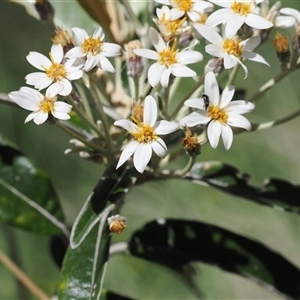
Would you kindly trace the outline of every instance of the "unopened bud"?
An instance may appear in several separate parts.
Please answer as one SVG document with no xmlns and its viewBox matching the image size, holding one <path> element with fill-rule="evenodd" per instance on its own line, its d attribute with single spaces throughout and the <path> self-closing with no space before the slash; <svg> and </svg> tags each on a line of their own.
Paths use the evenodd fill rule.
<svg viewBox="0 0 300 300">
<path fill-rule="evenodd" d="M 69 50 L 73 48 L 74 46 L 73 40 L 67 31 L 60 27 L 57 27 L 55 30 L 55 36 L 50 40 L 55 44 L 61 44 L 64 50 L 65 55 Z"/>
<path fill-rule="evenodd" d="M 54 10 L 52 6 L 48 0 L 36 0 L 35 4 L 34 5 L 39 15 L 41 20 L 46 22 L 53 21 L 54 11 Z"/>
<path fill-rule="evenodd" d="M 216 74 L 219 74 L 224 69 L 224 65 L 223 58 L 213 57 L 215 58 L 210 59 L 206 65 L 205 68 L 205 74 L 210 71 L 211 71 Z"/>
<path fill-rule="evenodd" d="M 191 131 L 186 125 L 186 132 L 185 137 L 182 141 L 182 144 L 187 154 L 193 157 L 199 155 L 201 152 L 201 145 L 199 141 L 198 140 L 197 134 L 195 131 L 193 135 Z"/>
<path fill-rule="evenodd" d="M 129 42 L 129 43 L 124 45 L 126 58 L 127 66 L 127 72 L 128 76 L 130 76 L 134 78 L 140 77 L 143 71 L 143 64 L 142 59 L 141 57 L 136 55 L 133 51 L 135 49 L 139 49 L 141 48 L 141 44 L 139 40 L 134 40 Z"/>
<path fill-rule="evenodd" d="M 289 62 L 291 54 L 290 55 L 289 45 L 289 41 L 288 37 L 285 37 L 278 32 L 276 32 L 275 38 L 273 41 L 274 46 L 277 54 L 278 59 L 282 62 L 285 63 Z"/>
<path fill-rule="evenodd" d="M 134 102 L 132 108 L 132 113 L 131 118 L 135 123 L 139 123 L 143 122 L 143 115 L 144 109 L 142 105 L 138 102 Z"/>
<path fill-rule="evenodd" d="M 127 221 L 125 217 L 123 217 L 118 214 L 107 218 L 108 221 L 109 229 L 112 233 L 115 233 L 120 234 L 126 227 L 126 221 Z"/>
</svg>

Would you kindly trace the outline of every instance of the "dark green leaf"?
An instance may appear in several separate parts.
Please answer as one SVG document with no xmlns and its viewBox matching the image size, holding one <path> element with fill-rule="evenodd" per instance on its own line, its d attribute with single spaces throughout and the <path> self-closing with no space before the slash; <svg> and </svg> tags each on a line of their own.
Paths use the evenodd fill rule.
<svg viewBox="0 0 300 300">
<path fill-rule="evenodd" d="M 108 227 L 107 218 L 110 211 L 108 210 L 102 217 L 99 223 L 90 230 L 89 234 L 76 249 L 69 248 L 66 255 L 63 266 L 60 280 L 58 288 L 58 293 L 59 299 L 100 299 L 101 292 L 106 270 L 110 243 L 111 234 Z"/>
<path fill-rule="evenodd" d="M 0 135 L 0 220 L 8 224 L 12 225 L 41 234 L 53 234 L 60 233 L 69 234 L 63 222 L 64 217 L 56 194 L 49 178 L 42 170 L 38 168 L 28 159 L 22 155 L 20 151 Z"/>
<path fill-rule="evenodd" d="M 256 280 L 267 288 L 274 288 L 281 293 L 285 294 L 295 299 L 300 297 L 300 271 L 290 263 L 286 259 L 259 243 L 212 225 L 208 225 L 200 222 L 166 219 L 158 219 L 147 224 L 140 230 L 133 234 L 129 244 L 129 248 L 132 255 L 136 256 L 165 265 L 178 271 L 182 271 L 184 266 L 193 261 L 199 261 L 219 266 L 221 269 L 247 277 Z"/>
<path fill-rule="evenodd" d="M 86 237 L 91 230 L 100 219 L 107 211 L 107 208 L 110 212 L 114 203 L 121 201 L 131 186 L 135 181 L 135 170 L 126 166 L 122 167 L 117 170 L 115 169 L 115 165 L 111 165 L 104 173 L 96 186 L 84 205 L 74 223 L 71 234 L 70 244 L 73 249 L 79 246 L 80 244 Z"/>
<path fill-rule="evenodd" d="M 185 177 L 185 179 L 190 180 L 195 183 L 201 184 L 206 183 L 213 187 L 233 195 L 245 198 L 251 201 L 278 209 L 299 214 L 300 212 L 300 186 L 296 185 L 284 180 L 272 178 L 266 180 L 266 184 L 258 188 L 251 186 L 248 182 L 249 175 L 240 173 L 235 167 L 220 162 L 210 161 L 209 162 L 197 163 L 189 173 Z"/>
</svg>

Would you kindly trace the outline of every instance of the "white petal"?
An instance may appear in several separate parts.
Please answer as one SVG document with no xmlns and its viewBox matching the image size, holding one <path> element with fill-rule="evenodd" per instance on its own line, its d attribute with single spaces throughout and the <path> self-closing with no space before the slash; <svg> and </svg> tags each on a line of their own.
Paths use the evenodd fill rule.
<svg viewBox="0 0 300 300">
<path fill-rule="evenodd" d="M 221 36 L 214 30 L 207 26 L 200 24 L 195 24 L 194 27 L 199 33 L 200 35 L 210 42 L 214 44 L 221 45 L 223 44 L 223 40 Z"/>
<path fill-rule="evenodd" d="M 134 165 L 138 172 L 142 173 L 149 162 L 151 158 L 152 154 L 152 148 L 150 144 L 146 143 L 147 144 L 141 143 L 140 145 L 139 143 L 133 157 L 133 161 Z"/>
<path fill-rule="evenodd" d="M 39 72 L 34 72 L 36 73 L 31 73 L 29 74 L 25 77 L 26 83 L 30 85 L 34 85 L 37 89 L 43 89 L 51 84 L 53 80 L 46 75 L 45 73 Z"/>
<path fill-rule="evenodd" d="M 72 30 L 78 39 L 81 45 L 82 43 L 83 45 L 84 40 L 88 38 L 89 36 L 86 31 L 80 28 L 75 27 L 73 28 L 72 29 Z"/>
<path fill-rule="evenodd" d="M 251 128 L 251 124 L 248 119 L 247 119 L 243 116 L 238 114 L 230 113 L 229 112 L 228 117 L 227 124 L 234 127 L 238 127 L 243 128 L 247 130 L 250 130 Z"/>
<path fill-rule="evenodd" d="M 247 113 L 251 111 L 255 108 L 255 105 L 253 103 L 244 101 L 245 100 L 235 100 L 237 101 L 232 101 L 228 107 L 227 112 L 232 112 L 235 114 L 242 114 Z"/>
<path fill-rule="evenodd" d="M 169 84 L 169 80 L 171 72 L 172 72 L 172 68 L 170 67 L 165 67 L 165 68 L 162 73 L 161 76 L 160 82 L 162 86 L 166 88 Z"/>
<path fill-rule="evenodd" d="M 217 81 L 214 73 L 210 71 L 210 72 L 207 73 L 204 80 L 204 90 L 206 95 L 208 95 L 209 99 L 209 100 L 213 105 L 217 106 L 219 103 L 219 99 L 220 95 L 219 90 L 218 83 Z"/>
<path fill-rule="evenodd" d="M 53 84 L 51 85 L 47 88 L 46 93 L 45 93 L 47 97 L 52 98 L 59 94 L 64 88 L 65 87 L 61 84 Z"/>
<path fill-rule="evenodd" d="M 291 16 L 278 16 L 277 18 L 276 16 L 275 23 L 274 21 L 276 27 L 284 28 L 293 27 L 296 22 L 295 18 Z"/>
<path fill-rule="evenodd" d="M 110 73 L 115 73 L 115 70 L 112 64 L 111 63 L 105 56 L 101 55 L 100 57 L 100 61 L 98 62 L 97 66 L 103 70 L 103 71 L 112 72 Z"/>
<path fill-rule="evenodd" d="M 156 87 L 160 81 L 163 71 L 165 70 L 165 66 L 158 63 L 155 63 L 151 65 L 148 71 L 148 80 L 149 82 L 152 87 Z"/>
<path fill-rule="evenodd" d="M 163 50 L 167 48 L 167 46 L 164 41 L 160 34 L 152 27 L 151 26 L 149 30 L 149 34 L 150 40 L 152 41 L 154 48 L 158 51 L 156 52 L 161 52 Z"/>
<path fill-rule="evenodd" d="M 233 14 L 229 20 L 227 22 L 225 26 L 225 36 L 230 39 L 234 36 L 241 27 L 243 24 L 245 20 L 245 17 L 238 14 Z"/>
<path fill-rule="evenodd" d="M 159 54 L 156 52 L 152 50 L 146 49 L 134 49 L 133 52 L 137 55 L 141 57 L 143 57 L 154 60 L 158 60 L 159 58 Z"/>
<path fill-rule="evenodd" d="M 205 47 L 205 51 L 212 56 L 222 58 L 225 56 L 225 52 L 223 47 L 219 45 L 214 44 L 210 44 Z"/>
<path fill-rule="evenodd" d="M 34 120 L 34 117 L 40 112 L 33 112 L 29 114 L 26 118 L 24 122 L 25 123 L 26 123 L 32 120 L 33 118 Z"/>
<path fill-rule="evenodd" d="M 234 67 L 239 63 L 239 59 L 233 55 L 227 54 L 225 54 L 224 59 L 224 67 L 225 69 L 229 69 Z"/>
<path fill-rule="evenodd" d="M 188 67 L 184 65 L 178 64 L 177 64 L 173 66 L 172 74 L 177 77 L 193 77 L 197 75 L 197 73 Z"/>
<path fill-rule="evenodd" d="M 75 47 L 69 50 L 66 54 L 66 58 L 77 58 L 86 56 L 86 54 L 87 53 L 83 52 L 83 48 L 78 46 L 79 47 Z"/>
<path fill-rule="evenodd" d="M 156 122 L 152 129 L 154 129 L 156 134 L 159 135 L 163 135 L 171 133 L 175 131 L 179 128 L 178 124 L 174 122 L 170 122 L 165 120 L 161 120 L 161 121 Z"/>
<path fill-rule="evenodd" d="M 56 103 L 55 101 L 54 107 L 54 111 L 60 113 L 69 114 L 71 112 L 72 108 L 72 106 L 66 103 L 61 101 L 57 101 Z"/>
<path fill-rule="evenodd" d="M 34 122 L 38 125 L 43 124 L 48 118 L 48 113 L 47 113 L 40 111 L 36 113 L 33 119 Z M 26 120 L 25 121 L 26 123 Z"/>
<path fill-rule="evenodd" d="M 104 37 L 103 34 L 103 30 L 99 25 L 95 30 L 93 34 L 92 38 L 97 38 L 99 37 L 101 41 Z"/>
<path fill-rule="evenodd" d="M 150 144 L 152 148 L 158 157 L 163 158 L 167 155 L 167 147 L 164 141 L 160 138 L 158 138 L 158 139 Z"/>
<path fill-rule="evenodd" d="M 47 69 L 51 67 L 52 64 L 50 60 L 45 56 L 44 55 L 37 52 L 30 52 L 26 57 L 26 58 L 30 64 L 34 66 L 36 68 L 40 70 L 41 70 L 45 71 L 45 67 Z"/>
<path fill-rule="evenodd" d="M 242 66 L 243 70 L 244 68 L 245 76 L 244 78 L 245 80 L 248 75 L 248 70 L 246 66 L 239 60 L 236 61 Z"/>
<path fill-rule="evenodd" d="M 114 122 L 114 125 L 117 126 L 121 127 L 130 132 L 136 132 L 137 130 L 137 125 L 134 123 L 126 119 L 121 119 L 123 120 L 118 120 Z"/>
<path fill-rule="evenodd" d="M 187 125 L 188 127 L 192 127 L 201 124 L 206 124 L 211 120 L 208 116 L 206 112 L 203 112 L 199 111 L 201 112 L 193 112 L 180 120 L 180 124 L 183 126 Z"/>
<path fill-rule="evenodd" d="M 155 99 L 151 96 L 150 95 L 146 97 L 144 101 L 143 118 L 143 123 L 151 126 L 151 127 L 155 124 L 157 117 L 157 105 Z"/>
<path fill-rule="evenodd" d="M 212 13 L 207 19 L 205 23 L 205 25 L 213 28 L 222 23 L 226 23 L 232 16 L 233 14 L 232 10 L 227 8 L 222 8 L 224 9 L 219 9 Z M 221 6 L 223 5 L 219 4 L 217 4 Z"/>
<path fill-rule="evenodd" d="M 17 104 L 24 109 L 32 111 L 36 110 L 40 107 L 39 106 L 40 101 L 38 96 L 33 92 L 32 91 L 31 95 L 21 91 L 16 91 L 9 93 L 9 98 L 11 99 Z M 34 91 L 38 93 L 38 91 L 35 91 L 34 89 Z"/>
<path fill-rule="evenodd" d="M 67 79 L 63 79 L 58 82 L 54 83 L 55 84 L 59 84 L 63 85 L 63 89 L 60 91 L 59 95 L 65 96 L 69 95 L 72 91 L 72 84 Z"/>
<path fill-rule="evenodd" d="M 222 128 L 221 136 L 222 136 L 224 146 L 227 151 L 231 146 L 233 141 L 233 133 L 231 127 L 227 125 L 223 125 Z"/>
<path fill-rule="evenodd" d="M 94 68 L 97 64 L 99 60 L 99 58 L 90 54 L 89 55 L 88 53 L 86 62 L 84 66 L 84 71 L 87 72 Z"/>
<path fill-rule="evenodd" d="M 64 55 L 63 48 L 61 44 L 53 44 L 51 48 L 51 53 L 53 60 L 54 63 L 61 63 L 62 60 Z"/>
<path fill-rule="evenodd" d="M 112 57 L 119 56 L 121 53 L 121 47 L 119 45 L 112 43 L 103 43 L 102 45 L 102 49 L 101 54 L 102 54 L 107 57 Z"/>
<path fill-rule="evenodd" d="M 184 102 L 184 106 L 185 105 L 192 108 L 196 108 L 202 110 L 204 110 L 204 104 L 205 106 L 203 98 L 195 98 L 193 99 L 189 99 Z"/>
<path fill-rule="evenodd" d="M 300 22 L 300 12 L 298 10 L 291 8 L 282 8 L 281 10 L 280 8 L 280 13 L 281 13 L 292 16 L 299 22 Z"/>
<path fill-rule="evenodd" d="M 245 52 L 247 53 L 243 53 L 242 57 L 244 57 L 252 61 L 254 61 L 268 65 L 270 67 L 271 67 L 269 63 L 260 55 L 256 53 L 252 52 Z"/>
<path fill-rule="evenodd" d="M 231 7 L 232 1 L 228 1 L 228 0 L 227 1 L 221 0 L 211 0 L 209 1 L 219 6 L 227 8 Z"/>
<path fill-rule="evenodd" d="M 229 104 L 233 97 L 235 91 L 234 86 L 229 85 L 231 86 L 226 86 L 222 93 L 220 104 L 220 108 L 224 108 Z"/>
<path fill-rule="evenodd" d="M 266 29 L 272 27 L 273 27 L 273 23 L 269 21 L 258 15 L 254 14 L 248 14 L 248 15 L 245 20 L 245 22 L 248 26 L 259 29 Z"/>
<path fill-rule="evenodd" d="M 126 145 L 121 154 L 117 165 L 116 168 L 117 169 L 126 162 L 129 158 L 136 150 L 139 144 L 139 143 L 135 141 L 131 141 Z"/>
<path fill-rule="evenodd" d="M 76 70 L 75 68 L 75 70 L 71 72 L 67 72 L 67 74 L 66 78 L 69 80 L 75 80 L 80 79 L 83 75 L 83 71 L 81 70 Z"/>
<path fill-rule="evenodd" d="M 179 52 L 176 57 L 178 61 L 178 63 L 185 64 L 189 64 L 201 61 L 203 58 L 203 56 L 200 52 L 196 51 L 181 51 L 183 52 Z"/>
<path fill-rule="evenodd" d="M 207 135 L 212 148 L 216 148 L 218 144 L 219 140 L 222 130 L 222 126 L 220 122 L 212 120 L 209 124 L 207 130 Z"/>
<path fill-rule="evenodd" d="M 252 51 L 254 49 L 260 44 L 261 40 L 260 36 L 256 36 L 254 37 L 249 39 L 244 42 L 243 52 L 244 51 Z M 242 42 L 241 44 L 243 44 Z"/>
</svg>

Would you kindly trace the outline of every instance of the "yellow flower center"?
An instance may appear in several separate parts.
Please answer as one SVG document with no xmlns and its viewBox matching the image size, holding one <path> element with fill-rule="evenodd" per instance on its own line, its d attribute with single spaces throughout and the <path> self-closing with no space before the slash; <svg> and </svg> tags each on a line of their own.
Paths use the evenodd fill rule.
<svg viewBox="0 0 300 300">
<path fill-rule="evenodd" d="M 159 63 L 168 66 L 170 66 L 178 62 L 176 57 L 178 50 L 176 51 L 175 52 L 173 48 L 168 48 L 159 53 Z M 175 43 L 174 44 L 175 46 Z"/>
<path fill-rule="evenodd" d="M 208 111 L 209 116 L 212 120 L 216 120 L 222 123 L 223 124 L 227 124 L 228 116 L 227 112 L 216 106 L 209 106 Z"/>
<path fill-rule="evenodd" d="M 102 42 L 101 42 L 99 37 L 97 38 L 88 37 L 88 38 L 84 40 L 84 42 L 82 46 L 83 50 L 85 53 L 92 52 L 93 55 L 96 55 L 100 53 L 101 52 L 101 48 Z"/>
<path fill-rule="evenodd" d="M 251 6 L 252 2 L 251 0 L 249 3 L 246 3 L 234 1 L 234 2 L 231 7 L 234 13 L 239 14 L 243 16 L 247 16 L 248 14 L 252 12 Z"/>
<path fill-rule="evenodd" d="M 136 132 L 129 132 L 133 137 L 134 139 L 140 143 L 150 143 L 158 139 L 158 137 L 155 133 L 155 132 L 150 125 L 144 124 L 141 122 L 140 122 L 133 117 L 132 118 L 134 121 L 138 126 L 138 128 Z"/>
<path fill-rule="evenodd" d="M 45 112 L 46 113 L 50 113 L 54 111 L 54 105 L 57 97 L 53 98 L 49 98 L 45 97 L 44 98 L 41 102 L 39 106 L 41 111 Z"/>
<path fill-rule="evenodd" d="M 231 54 L 237 57 L 240 57 L 242 55 L 242 51 L 244 46 L 242 45 L 240 45 L 241 40 L 230 39 L 226 39 L 223 44 L 223 49 L 229 54 Z"/>
<path fill-rule="evenodd" d="M 67 72 L 64 65 L 59 63 L 54 63 L 53 57 L 51 53 L 49 53 L 50 59 L 52 63 L 52 64 L 49 69 L 46 68 L 42 66 L 45 70 L 47 76 L 53 80 L 55 82 L 59 81 L 67 76 Z"/>
<path fill-rule="evenodd" d="M 186 18 L 175 20 L 169 20 L 165 18 L 165 14 L 163 14 L 162 18 L 157 22 L 161 30 L 161 26 L 164 25 L 165 27 L 164 34 L 168 34 L 167 35 L 176 33 L 178 31 L 181 29 L 183 23 L 185 22 Z"/>
<path fill-rule="evenodd" d="M 191 0 L 173 0 L 173 1 L 180 10 L 183 11 L 187 12 L 191 10 L 193 6 L 193 4 Z"/>
</svg>

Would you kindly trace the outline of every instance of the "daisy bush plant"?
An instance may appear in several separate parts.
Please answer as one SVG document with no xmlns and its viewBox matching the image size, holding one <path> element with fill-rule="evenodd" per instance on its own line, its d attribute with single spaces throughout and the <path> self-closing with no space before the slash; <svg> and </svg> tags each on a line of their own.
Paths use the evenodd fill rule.
<svg viewBox="0 0 300 300">
<path fill-rule="evenodd" d="M 3 60 L 0 70 L 4 70 L 0 89 L 0 217 L 5 248 L 0 247 L 0 261 L 18 281 L 17 288 L 8 276 L 3 276 L 6 288 L 0 295 L 1 299 L 231 299 L 300 299 L 299 237 L 300 187 L 297 175 L 298 165 L 299 87 L 297 83 L 300 64 L 300 6 L 285 7 L 284 3 L 264 0 L 197 0 L 105 1 L 51 2 L 43 1 L 14 1 L 25 7 L 26 11 L 15 3 L 5 2 L 7 15 L 0 9 L 0 17 L 13 33 L 3 35 Z M 19 229 L 33 233 L 35 238 L 50 241 L 50 252 L 45 250 L 44 243 L 28 242 L 31 238 L 17 238 Z M 59 267 L 49 277 L 52 262 L 49 255 Z M 27 55 L 13 56 L 26 48 Z M 24 266 L 19 257 L 27 257 Z M 24 252 L 27 247 L 35 247 L 32 251 Z M 29 261 L 36 270 L 27 268 Z M 10 16 L 20 13 L 12 22 Z"/>
</svg>

